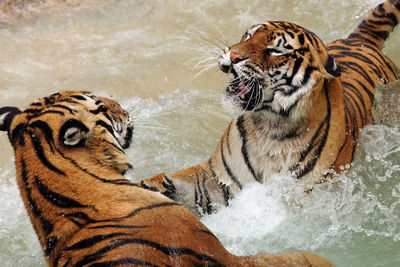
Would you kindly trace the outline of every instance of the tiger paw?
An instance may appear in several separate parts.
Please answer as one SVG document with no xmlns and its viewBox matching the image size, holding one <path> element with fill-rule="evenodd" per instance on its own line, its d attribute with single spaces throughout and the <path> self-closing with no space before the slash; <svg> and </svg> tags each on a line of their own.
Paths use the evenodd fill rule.
<svg viewBox="0 0 400 267">
<path fill-rule="evenodd" d="M 140 187 L 156 192 L 158 192 L 166 196 L 171 199 L 175 200 L 176 190 L 175 186 L 170 176 L 163 172 L 162 172 L 150 178 L 145 179 L 137 183 Z"/>
</svg>

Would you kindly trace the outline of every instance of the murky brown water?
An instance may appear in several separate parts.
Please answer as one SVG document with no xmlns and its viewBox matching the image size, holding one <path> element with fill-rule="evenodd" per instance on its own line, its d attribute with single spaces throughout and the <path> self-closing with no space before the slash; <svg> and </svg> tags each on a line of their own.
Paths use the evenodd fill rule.
<svg viewBox="0 0 400 267">
<path fill-rule="evenodd" d="M 134 0 L 115 1 L 93 0 L 82 3 L 70 0 L 64 8 L 55 0 L 39 5 L 14 9 L 11 15 L 0 13 L 0 106 L 13 105 L 24 107 L 35 99 L 62 89 L 90 90 L 104 96 L 110 96 L 122 102 L 137 120 L 135 145 L 129 152 L 135 167 L 130 177 L 146 177 L 161 171 L 174 171 L 205 160 L 212 152 L 230 117 L 222 109 L 219 98 L 226 82 L 224 74 L 217 69 L 216 60 L 220 46 L 238 41 L 246 28 L 257 22 L 273 19 L 286 20 L 297 23 L 316 33 L 326 42 L 347 36 L 369 10 L 381 1 L 374 0 L 338 1 L 331 0 L 207 1 L 156 1 Z M 281 182 L 247 188 L 231 207 L 203 220 L 221 239 L 230 250 L 239 254 L 262 252 L 280 252 L 293 247 L 314 251 L 327 257 L 339 266 L 396 266 L 400 264 L 400 207 L 400 143 L 400 133 L 397 127 L 374 126 L 365 131 L 358 159 L 351 175 L 341 178 L 337 192 L 321 189 L 311 198 L 301 201 L 303 208 L 295 207 L 276 188 Z M 12 152 L 5 134 L 1 134 L 2 154 L 0 161 L 0 266 L 44 266 L 40 248 L 26 215 L 16 187 Z M 400 66 L 400 31 L 396 30 L 386 45 L 385 52 Z M 288 194 L 296 195 L 288 188 Z"/>
</svg>

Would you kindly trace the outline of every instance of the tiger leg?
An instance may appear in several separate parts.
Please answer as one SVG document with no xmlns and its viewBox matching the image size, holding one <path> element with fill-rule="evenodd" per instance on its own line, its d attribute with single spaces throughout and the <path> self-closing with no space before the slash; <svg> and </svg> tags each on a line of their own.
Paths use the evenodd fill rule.
<svg viewBox="0 0 400 267">
<path fill-rule="evenodd" d="M 218 205 L 227 205 L 231 197 L 229 187 L 219 182 L 216 178 L 207 161 L 202 164 L 191 167 L 170 175 L 163 173 L 158 174 L 150 178 L 145 179 L 137 183 L 140 187 L 154 191 L 159 192 L 183 205 L 194 213 L 198 215 L 211 213 L 215 211 Z"/>
</svg>

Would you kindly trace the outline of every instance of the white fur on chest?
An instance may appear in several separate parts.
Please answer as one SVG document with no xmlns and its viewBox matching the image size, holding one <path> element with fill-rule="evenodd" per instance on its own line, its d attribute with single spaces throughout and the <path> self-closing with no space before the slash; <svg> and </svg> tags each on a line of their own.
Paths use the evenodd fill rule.
<svg viewBox="0 0 400 267">
<path fill-rule="evenodd" d="M 281 172 L 290 173 L 289 168 L 298 162 L 301 152 L 307 147 L 300 138 L 295 137 L 282 140 L 277 139 L 273 134 L 264 132 L 256 132 L 257 138 L 251 139 L 247 142 L 247 147 L 251 163 L 257 171 L 260 178 L 260 182 L 264 182 L 268 180 L 268 178 Z"/>
<path fill-rule="evenodd" d="M 273 175 L 288 171 L 290 167 L 298 162 L 301 152 L 305 150 L 307 145 L 302 138 L 295 137 L 280 139 L 276 136 L 282 136 L 282 131 L 276 128 L 270 127 L 265 127 L 258 129 L 251 124 L 251 120 L 246 120 L 245 131 L 245 136 L 239 131 L 238 127 L 232 127 L 229 133 L 229 138 L 224 139 L 221 146 L 222 154 L 216 159 L 220 162 L 219 166 L 225 167 L 217 169 L 219 181 L 227 185 L 233 184 L 232 176 L 238 180 L 242 185 L 255 181 L 264 182 Z"/>
</svg>

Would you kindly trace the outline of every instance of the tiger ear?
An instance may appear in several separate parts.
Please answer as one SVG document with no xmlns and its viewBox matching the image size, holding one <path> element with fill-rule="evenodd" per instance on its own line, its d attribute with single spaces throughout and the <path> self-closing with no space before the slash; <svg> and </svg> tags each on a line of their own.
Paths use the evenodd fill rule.
<svg viewBox="0 0 400 267">
<path fill-rule="evenodd" d="M 15 107 L 4 107 L 0 108 L 0 130 L 9 132 L 12 122 L 16 117 L 17 115 L 21 114 L 21 110 Z"/>
<path fill-rule="evenodd" d="M 340 75 L 340 69 L 337 65 L 335 61 L 331 55 L 328 55 L 328 57 L 327 61 L 325 65 L 325 70 L 334 77 L 339 77 Z"/>
<path fill-rule="evenodd" d="M 79 121 L 74 119 L 70 119 L 61 127 L 60 134 L 59 133 L 60 142 L 66 146 L 71 147 L 83 147 L 87 138 L 87 134 L 89 130 L 83 123 Z"/>
</svg>

